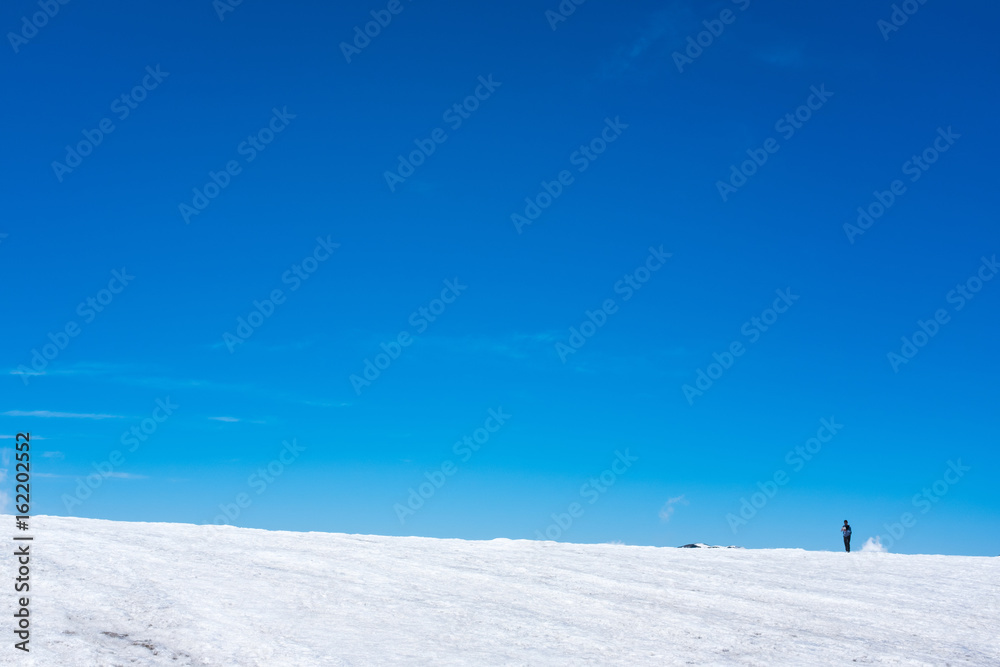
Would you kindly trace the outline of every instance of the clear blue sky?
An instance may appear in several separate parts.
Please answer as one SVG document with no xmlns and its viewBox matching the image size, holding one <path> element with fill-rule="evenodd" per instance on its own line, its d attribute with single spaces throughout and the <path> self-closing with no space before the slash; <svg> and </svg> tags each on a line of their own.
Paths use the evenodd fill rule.
<svg viewBox="0 0 1000 667">
<path fill-rule="evenodd" d="M 5 202 L 0 249 L 4 278 L 2 433 L 32 432 L 33 512 L 126 520 L 212 523 L 239 509 L 235 526 L 470 538 L 536 538 L 547 530 L 566 541 L 669 545 L 696 542 L 840 550 L 839 525 L 850 518 L 857 547 L 911 515 L 890 551 L 998 555 L 997 332 L 1000 280 L 984 280 L 1000 244 L 996 215 L 997 6 L 985 1 L 927 2 L 894 29 L 891 3 L 587 2 L 559 21 L 557 0 L 507 3 L 243 2 L 228 12 L 206 0 L 151 4 L 69 2 L 33 30 L 34 2 L 4 4 Z M 420 505 L 408 496 L 429 479 L 444 483 Z M 387 24 L 347 49 L 374 13 Z M 858 207 L 882 214 L 857 228 Z"/>
</svg>

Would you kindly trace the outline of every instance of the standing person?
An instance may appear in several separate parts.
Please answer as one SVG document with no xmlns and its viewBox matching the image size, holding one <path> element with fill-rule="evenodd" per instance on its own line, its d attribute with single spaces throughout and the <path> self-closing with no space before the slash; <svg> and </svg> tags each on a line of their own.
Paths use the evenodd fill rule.
<svg viewBox="0 0 1000 667">
<path fill-rule="evenodd" d="M 847 520 L 844 520 L 844 524 L 841 530 L 843 534 L 845 548 L 846 552 L 850 553 L 850 542 L 852 531 L 850 526 Z"/>
</svg>

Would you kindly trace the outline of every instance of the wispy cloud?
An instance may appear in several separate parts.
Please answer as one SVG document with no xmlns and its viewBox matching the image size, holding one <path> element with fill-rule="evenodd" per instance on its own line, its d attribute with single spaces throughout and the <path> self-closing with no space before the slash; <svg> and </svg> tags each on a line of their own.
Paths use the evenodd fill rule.
<svg viewBox="0 0 1000 667">
<path fill-rule="evenodd" d="M 250 383 L 232 383 L 196 378 L 181 378 L 168 376 L 163 374 L 164 369 L 145 364 L 115 364 L 99 362 L 78 362 L 69 366 L 50 371 L 48 375 L 70 377 L 86 377 L 94 380 L 129 386 L 150 388 L 160 391 L 185 390 L 198 390 L 245 394 L 267 398 L 271 400 L 303 405 L 323 405 L 322 401 L 312 401 L 303 397 L 275 391 L 268 387 L 255 385 Z"/>
<path fill-rule="evenodd" d="M 128 369 L 136 370 L 136 366 L 123 364 L 99 362 L 77 362 L 68 366 L 64 365 L 57 368 L 52 368 L 42 371 L 37 371 L 30 369 L 9 371 L 11 375 L 41 376 L 95 376 Z"/>
<path fill-rule="evenodd" d="M 251 345 L 260 351 L 265 352 L 269 352 L 299 351 L 313 347 L 316 343 L 318 339 L 312 338 L 307 339 L 291 340 L 278 343 L 263 343 L 255 340 L 246 342 L 245 345 Z M 227 349 L 227 342 L 220 340 L 205 345 L 209 349 L 215 350 L 222 349 Z"/>
<path fill-rule="evenodd" d="M 446 350 L 449 354 L 461 354 L 478 355 L 489 354 L 515 360 L 528 359 L 542 352 L 547 352 L 559 336 L 558 332 L 545 331 L 536 333 L 513 333 L 496 336 L 455 336 L 433 335 L 422 337 L 422 343 Z"/>
<path fill-rule="evenodd" d="M 673 506 L 677 504 L 688 505 L 689 503 L 685 498 L 684 494 L 680 495 L 680 496 L 668 499 L 659 512 L 659 516 L 662 521 L 667 522 L 671 519 L 677 509 Z"/>
<path fill-rule="evenodd" d="M 0 439 L 16 439 L 16 435 L 0 434 Z M 31 436 L 31 441 L 40 440 L 45 440 L 46 438 L 42 436 Z"/>
<path fill-rule="evenodd" d="M 23 370 L 19 370 L 15 369 L 10 371 L 10 375 L 20 375 L 32 377 L 35 376 L 41 376 L 47 374 L 43 371 Z"/>
<path fill-rule="evenodd" d="M 352 402 L 334 401 L 310 400 L 305 400 L 302 404 L 312 407 L 346 407 L 352 405 Z"/>
<path fill-rule="evenodd" d="M 59 460 L 65 459 L 65 454 L 61 452 L 57 451 L 46 451 L 41 454 L 45 458 L 49 458 Z"/>
<path fill-rule="evenodd" d="M 613 77 L 621 75 L 633 69 L 641 57 L 666 37 L 672 42 L 683 38 L 686 29 L 693 25 L 695 18 L 690 8 L 682 3 L 676 2 L 671 6 L 653 13 L 638 36 L 616 50 L 602 65 L 600 74 L 605 77 Z M 661 62 L 669 59 L 651 57 L 650 62 Z"/>
<path fill-rule="evenodd" d="M 15 417 L 61 418 L 72 419 L 89 419 L 93 420 L 112 419 L 119 419 L 124 417 L 120 415 L 103 414 L 95 413 L 73 413 L 44 410 L 23 411 L 21 410 L 11 410 L 1 414 L 4 416 Z"/>
<path fill-rule="evenodd" d="M 611 374 L 633 374 L 640 373 L 647 376 L 681 378 L 687 377 L 690 366 L 691 351 L 683 347 L 673 347 L 649 350 L 640 353 L 626 355 L 600 352 L 596 350 L 587 350 L 585 355 L 572 355 L 567 359 L 566 366 L 576 372 L 588 374 L 600 373 Z M 557 355 L 553 351 L 552 357 L 558 359 Z"/>
<path fill-rule="evenodd" d="M 209 420 L 227 423 L 240 423 L 246 421 L 251 424 L 267 424 L 270 422 L 266 419 L 256 419 L 246 420 L 239 418 L 228 416 L 219 416 L 215 417 L 208 417 Z M 313 405 L 309 402 L 306 402 L 307 405 Z M 341 406 L 346 404 L 338 404 Z"/>
<path fill-rule="evenodd" d="M 82 375 L 86 376 L 102 374 L 110 372 L 118 372 L 128 370 L 138 370 L 144 367 L 138 364 L 132 364 L 101 362 L 78 361 L 68 365 L 63 365 L 57 368 L 45 371 L 46 374 L 55 375 Z"/>
<path fill-rule="evenodd" d="M 148 479 L 148 476 L 122 472 L 112 472 L 104 474 L 104 477 L 108 478 L 132 480 L 144 479 Z M 34 472 L 33 477 L 52 478 L 71 479 L 76 477 L 72 475 L 50 473 Z"/>
</svg>

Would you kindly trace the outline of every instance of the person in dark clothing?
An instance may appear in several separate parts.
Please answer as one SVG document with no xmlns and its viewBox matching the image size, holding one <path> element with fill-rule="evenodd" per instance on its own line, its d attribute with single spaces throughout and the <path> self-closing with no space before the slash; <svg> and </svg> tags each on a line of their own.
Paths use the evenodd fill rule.
<svg viewBox="0 0 1000 667">
<path fill-rule="evenodd" d="M 841 530 L 843 534 L 845 548 L 846 552 L 850 553 L 850 542 L 852 530 L 847 520 L 845 520 L 843 526 Z"/>
</svg>

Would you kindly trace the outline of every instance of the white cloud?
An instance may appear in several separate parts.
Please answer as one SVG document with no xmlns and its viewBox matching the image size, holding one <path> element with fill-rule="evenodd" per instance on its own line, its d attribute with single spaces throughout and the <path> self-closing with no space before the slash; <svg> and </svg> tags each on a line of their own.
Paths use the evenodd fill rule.
<svg viewBox="0 0 1000 667">
<path fill-rule="evenodd" d="M 678 504 L 688 505 L 689 503 L 685 498 L 684 494 L 680 495 L 680 496 L 668 499 L 659 512 L 659 517 L 665 522 L 669 521 L 673 515 L 676 509 L 674 505 Z"/>
<path fill-rule="evenodd" d="M 652 14 L 639 34 L 628 43 L 619 47 L 602 65 L 601 74 L 606 77 L 614 77 L 633 69 L 638 60 L 661 41 L 665 39 L 672 44 L 682 40 L 686 30 L 696 25 L 694 13 L 684 4 L 676 2 L 671 5 Z"/>
<path fill-rule="evenodd" d="M 148 476 L 122 472 L 112 472 L 107 474 L 107 477 L 113 478 L 124 479 L 148 479 Z"/>
<path fill-rule="evenodd" d="M 105 477 L 110 478 L 134 480 L 143 479 L 148 479 L 148 476 L 122 472 L 112 472 L 105 474 Z M 72 475 L 68 475 L 49 473 L 33 472 L 33 477 L 65 479 L 71 479 L 76 478 Z M 92 470 L 90 474 L 94 474 Z"/>
<path fill-rule="evenodd" d="M 158 366 L 145 364 L 114 364 L 99 362 L 78 362 L 68 367 L 47 371 L 48 375 L 54 376 L 95 378 L 105 382 L 132 386 L 151 387 L 159 391 L 164 391 L 188 389 L 251 394 L 293 404 L 310 404 L 302 397 L 274 391 L 269 388 L 246 383 L 235 383 L 217 382 L 213 380 L 176 378 L 162 375 L 164 369 Z"/>
<path fill-rule="evenodd" d="M 78 419 L 91 419 L 95 420 L 108 419 L 119 419 L 124 417 L 120 415 L 116 415 L 93 413 L 72 413 L 43 410 L 24 411 L 20 410 L 11 410 L 1 414 L 4 416 L 17 417 L 63 418 Z"/>
<path fill-rule="evenodd" d="M 421 340 L 424 345 L 433 347 L 450 355 L 457 354 L 481 357 L 484 353 L 516 360 L 526 360 L 547 352 L 551 343 L 559 339 L 561 334 L 557 331 L 542 331 L 534 333 L 509 333 L 498 335 L 475 335 L 461 336 L 439 335 L 422 336 Z"/>
<path fill-rule="evenodd" d="M 349 402 L 336 402 L 317 400 L 306 400 L 301 403 L 310 407 L 347 407 L 353 404 Z"/>
<path fill-rule="evenodd" d="M 9 373 L 13 375 L 34 376 L 40 376 L 45 375 L 45 372 L 41 371 L 21 370 L 13 370 Z"/>
<path fill-rule="evenodd" d="M 218 417 L 210 417 L 209 419 L 211 420 L 229 423 L 235 423 L 241 421 L 240 419 L 232 417 L 224 416 Z"/>
</svg>

